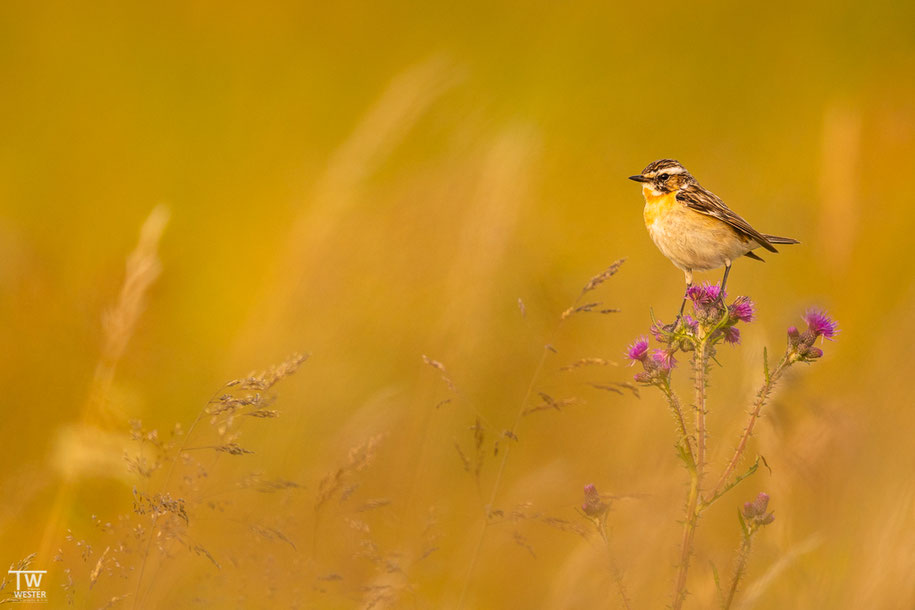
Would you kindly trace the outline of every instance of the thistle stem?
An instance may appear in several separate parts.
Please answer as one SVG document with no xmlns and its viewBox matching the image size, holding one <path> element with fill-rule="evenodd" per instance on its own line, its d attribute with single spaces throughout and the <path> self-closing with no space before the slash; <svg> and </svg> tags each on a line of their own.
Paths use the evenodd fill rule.
<svg viewBox="0 0 915 610">
<path fill-rule="evenodd" d="M 705 465 L 706 425 L 706 376 L 708 365 L 708 349 L 707 336 L 699 341 L 693 356 L 695 399 L 694 407 L 695 415 L 695 424 L 697 436 L 695 457 L 686 509 L 678 570 L 672 610 L 680 610 L 686 595 L 686 582 L 693 546 L 693 541 L 699 517 L 699 502 Z"/>
<path fill-rule="evenodd" d="M 692 473 L 690 489 L 687 505 L 682 539 L 678 573 L 676 583 L 674 599 L 672 606 L 672 610 L 680 610 L 686 595 L 686 581 L 694 535 L 698 520 L 697 508 L 699 495 L 699 479 L 698 472 Z"/>
<path fill-rule="evenodd" d="M 696 457 L 690 439 L 690 437 L 678 396 L 671 390 L 669 382 L 661 387 L 661 389 L 667 399 L 670 409 L 673 414 L 680 432 L 682 441 L 685 445 L 686 451 L 691 463 L 692 468 L 696 466 Z"/>
<path fill-rule="evenodd" d="M 608 534 L 606 530 L 606 514 L 598 523 L 598 531 L 604 543 L 607 554 L 609 566 L 612 575 L 620 598 L 626 610 L 631 610 L 631 604 L 626 592 L 621 572 L 615 561 L 614 561 Z"/>
<path fill-rule="evenodd" d="M 722 605 L 723 610 L 729 610 L 732 604 L 738 588 L 739 583 L 743 577 L 745 573 L 751 548 L 751 536 L 745 536 L 739 549 L 736 563 L 735 572 L 730 585 L 727 597 Z"/>
<path fill-rule="evenodd" d="M 770 396 L 775 384 L 784 372 L 792 362 L 786 355 L 769 375 L 757 393 L 752 409 L 749 415 L 749 419 L 732 457 L 718 481 L 711 494 L 713 498 L 724 488 L 744 453 L 748 442 L 752 434 L 755 424 L 759 418 L 762 409 Z"/>
</svg>

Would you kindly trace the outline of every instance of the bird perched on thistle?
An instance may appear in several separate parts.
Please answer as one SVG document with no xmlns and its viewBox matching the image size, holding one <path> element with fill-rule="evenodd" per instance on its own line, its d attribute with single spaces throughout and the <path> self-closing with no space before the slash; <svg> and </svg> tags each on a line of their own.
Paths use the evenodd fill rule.
<svg viewBox="0 0 915 610">
<path fill-rule="evenodd" d="M 741 217 L 728 208 L 720 198 L 700 185 L 696 179 L 677 160 L 661 159 L 650 164 L 639 174 L 628 178 L 642 184 L 642 192 L 645 200 L 644 221 L 654 243 L 674 265 L 684 271 L 688 291 L 693 282 L 693 272 L 725 268 L 720 290 L 723 295 L 732 262 L 741 256 L 764 260 L 752 251 L 761 247 L 772 252 L 777 252 L 774 244 L 798 244 L 796 239 L 760 233 Z M 685 293 L 678 320 L 682 314 L 686 299 Z"/>
</svg>

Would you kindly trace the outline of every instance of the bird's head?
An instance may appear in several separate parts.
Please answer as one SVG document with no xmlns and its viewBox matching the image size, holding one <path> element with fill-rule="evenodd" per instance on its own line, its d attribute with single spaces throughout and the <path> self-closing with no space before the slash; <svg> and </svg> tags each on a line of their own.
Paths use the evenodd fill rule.
<svg viewBox="0 0 915 610">
<path fill-rule="evenodd" d="M 629 179 L 643 184 L 643 189 L 650 189 L 652 195 L 657 196 L 678 191 L 685 186 L 695 181 L 691 174 L 676 160 L 668 159 L 661 159 L 650 164 L 638 175 L 630 176 Z"/>
</svg>

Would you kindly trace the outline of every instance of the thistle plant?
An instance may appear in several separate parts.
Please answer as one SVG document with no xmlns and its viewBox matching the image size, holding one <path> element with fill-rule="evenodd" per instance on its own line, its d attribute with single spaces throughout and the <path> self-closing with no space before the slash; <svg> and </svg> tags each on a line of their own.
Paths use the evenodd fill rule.
<svg viewBox="0 0 915 610">
<path fill-rule="evenodd" d="M 748 420 L 728 462 L 716 478 L 709 478 L 707 413 L 707 389 L 711 366 L 721 345 L 735 345 L 740 343 L 740 326 L 752 322 L 756 314 L 755 304 L 747 296 L 739 296 L 728 305 L 726 293 L 717 285 L 705 283 L 691 286 L 686 295 L 694 310 L 668 325 L 654 319 L 649 332 L 661 347 L 652 349 L 648 337 L 641 337 L 629 346 L 626 355 L 633 365 L 641 365 L 642 370 L 634 376 L 640 385 L 657 388 L 663 395 L 674 420 L 677 432 L 676 451 L 689 476 L 689 489 L 685 506 L 682 535 L 674 585 L 672 608 L 678 610 L 683 606 L 687 592 L 687 580 L 698 522 L 705 510 L 758 469 L 760 457 L 742 473 L 737 472 L 756 423 L 776 384 L 790 366 L 798 362 L 812 363 L 823 355 L 822 349 L 814 344 L 821 338 L 832 340 L 838 331 L 837 325 L 824 311 L 810 310 L 805 315 L 806 329 L 788 328 L 786 349 L 775 366 L 770 366 L 767 351 L 763 353 L 763 380 L 748 415 Z M 762 494 L 752 503 L 747 503 L 739 516 L 743 538 L 728 594 L 722 594 L 722 607 L 730 607 L 747 565 L 752 537 L 758 529 L 772 521 L 772 514 L 767 514 L 768 496 Z M 693 375 L 693 402 L 689 413 L 683 406 L 672 386 L 672 376 L 678 364 L 677 354 L 689 359 Z"/>
</svg>

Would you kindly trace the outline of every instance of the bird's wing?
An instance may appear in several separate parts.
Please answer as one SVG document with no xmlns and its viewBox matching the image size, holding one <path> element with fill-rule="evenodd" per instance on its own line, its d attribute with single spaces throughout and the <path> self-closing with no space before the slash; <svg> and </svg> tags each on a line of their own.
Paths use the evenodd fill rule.
<svg viewBox="0 0 915 610">
<path fill-rule="evenodd" d="M 772 252 L 778 252 L 766 237 L 756 230 L 746 221 L 728 208 L 720 198 L 696 184 L 689 184 L 678 192 L 676 198 L 689 208 L 696 211 L 718 219 L 728 224 L 737 231 L 754 240 L 761 246 Z"/>
</svg>

